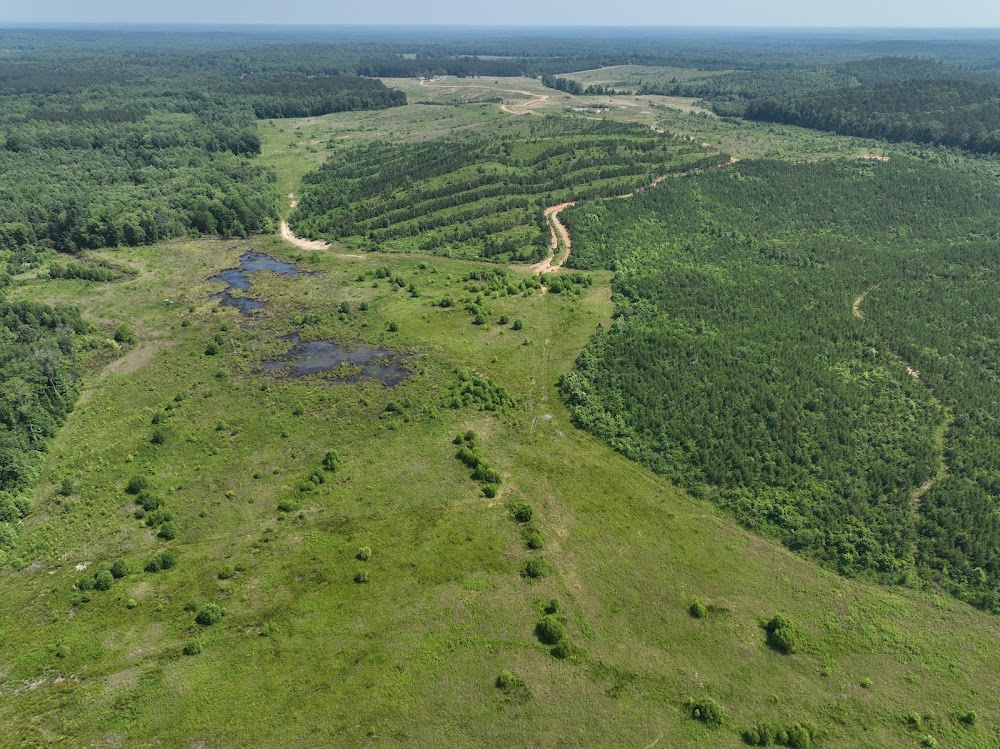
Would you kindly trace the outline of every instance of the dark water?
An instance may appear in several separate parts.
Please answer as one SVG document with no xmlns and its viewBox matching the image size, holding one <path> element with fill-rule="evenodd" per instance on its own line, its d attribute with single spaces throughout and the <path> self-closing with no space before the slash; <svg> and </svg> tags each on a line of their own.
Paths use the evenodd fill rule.
<svg viewBox="0 0 1000 749">
<path fill-rule="evenodd" d="M 302 342 L 297 336 L 290 336 L 295 346 L 281 359 L 263 362 L 264 370 L 274 373 L 281 373 L 294 378 L 326 372 L 343 367 L 343 376 L 335 378 L 343 382 L 356 382 L 362 380 L 377 381 L 388 387 L 398 385 L 410 373 L 402 366 L 400 356 L 383 348 L 360 346 L 350 349 L 328 340 Z"/>
<path fill-rule="evenodd" d="M 270 271 L 280 275 L 306 275 L 293 265 L 276 259 L 262 253 L 248 251 L 241 256 L 239 268 L 227 269 L 208 279 L 212 282 L 219 282 L 227 284 L 227 288 L 215 296 L 219 298 L 222 306 L 234 307 L 246 314 L 266 306 L 265 302 L 242 296 L 235 296 L 230 292 L 237 290 L 245 292 L 250 290 L 252 284 L 248 274 L 261 271 Z"/>
</svg>

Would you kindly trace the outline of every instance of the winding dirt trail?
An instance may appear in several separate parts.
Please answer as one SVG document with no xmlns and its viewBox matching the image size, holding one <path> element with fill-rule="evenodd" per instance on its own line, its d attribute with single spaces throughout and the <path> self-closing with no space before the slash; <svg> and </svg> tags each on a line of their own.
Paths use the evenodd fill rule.
<svg viewBox="0 0 1000 749">
<path fill-rule="evenodd" d="M 548 222 L 551 234 L 550 253 L 548 257 L 542 261 L 531 266 L 531 270 L 537 274 L 543 274 L 558 271 L 567 261 L 571 251 L 571 240 L 568 230 L 558 217 L 559 213 L 566 208 L 576 205 L 576 202 L 566 202 L 546 208 L 544 214 Z M 564 248 L 563 254 L 556 260 L 556 254 L 561 244 Z"/>
<path fill-rule="evenodd" d="M 947 434 L 954 420 L 954 416 L 949 408 L 942 403 L 923 381 L 920 372 L 910 365 L 911 364 L 894 352 L 891 352 L 893 357 L 899 361 L 913 380 L 921 384 L 932 402 L 942 415 L 942 420 L 935 434 L 935 443 L 938 456 L 938 466 L 935 475 L 910 492 L 910 504 L 914 514 L 919 511 L 922 498 L 948 475 L 949 469 L 945 456 Z M 876 284 L 863 292 L 855 299 L 852 305 L 852 315 L 858 319 L 864 319 L 863 304 L 868 295 L 880 288 L 882 284 Z"/>
<path fill-rule="evenodd" d="M 565 264 L 570 257 L 572 245 L 569 231 L 559 218 L 559 213 L 566 208 L 578 205 L 578 201 L 570 201 L 548 207 L 544 211 L 551 232 L 550 253 L 546 259 L 530 266 L 531 270 L 537 274 L 558 272 Z M 628 193 L 619 195 L 607 199 L 624 199 L 631 198 L 655 187 L 668 178 L 686 176 L 711 169 L 723 168 L 737 163 L 739 159 L 732 157 L 727 161 L 706 168 L 662 175 Z M 561 246 L 564 250 L 557 260 L 556 254 Z"/>
<path fill-rule="evenodd" d="M 285 219 L 282 219 L 279 226 L 281 238 L 301 249 L 308 250 L 321 250 L 329 248 L 329 244 L 321 240 L 310 240 L 298 237 L 293 232 Z M 296 208 L 298 202 L 292 193 L 288 194 L 290 210 Z"/>
</svg>

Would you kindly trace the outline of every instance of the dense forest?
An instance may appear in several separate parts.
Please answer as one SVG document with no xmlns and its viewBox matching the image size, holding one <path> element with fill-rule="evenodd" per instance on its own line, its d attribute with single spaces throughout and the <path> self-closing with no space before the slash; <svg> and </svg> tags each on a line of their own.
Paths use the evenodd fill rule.
<svg viewBox="0 0 1000 749">
<path fill-rule="evenodd" d="M 541 259 L 547 252 L 549 233 L 543 213 L 544 207 L 568 200 L 621 195 L 649 183 L 654 177 L 720 162 L 719 154 L 707 154 L 698 145 L 638 126 L 550 117 L 515 127 L 501 137 L 474 136 L 414 144 L 375 143 L 339 150 L 316 172 L 307 176 L 298 209 L 292 218 L 295 229 L 305 235 L 340 239 L 371 249 L 419 251 L 481 257 L 501 261 L 527 261 Z"/>
<path fill-rule="evenodd" d="M 883 83 L 855 88 L 782 98 L 769 98 L 749 104 L 744 113 L 745 118 L 796 125 L 843 134 L 877 138 L 895 142 L 905 141 L 958 147 L 980 153 L 1000 153 L 1000 86 L 960 81 L 906 81 Z"/>
<path fill-rule="evenodd" d="M 980 606 L 1000 611 L 993 591 L 1000 583 L 1000 530 L 992 509 L 1000 498 L 997 464 L 1000 436 L 988 405 L 997 401 L 996 353 L 989 344 L 1000 335 L 989 294 L 996 284 L 999 191 L 993 182 L 904 159 L 885 163 L 840 162 L 796 165 L 765 160 L 668 181 L 630 201 L 609 201 L 569 210 L 564 219 L 574 233 L 573 265 L 615 268 L 616 317 L 610 328 L 599 333 L 561 385 L 577 421 L 619 449 L 721 505 L 749 527 L 778 535 L 785 543 L 846 573 L 898 580 L 912 567 Z M 852 305 L 868 290 L 872 301 L 852 315 Z"/>
<path fill-rule="evenodd" d="M 19 227 L 17 252 L 27 257 L 25 247 L 49 247 L 62 251 L 120 245 L 140 245 L 191 233 L 241 236 L 269 230 L 276 224 L 280 203 L 272 170 L 254 160 L 261 150 L 256 118 L 318 115 L 339 111 L 404 105 L 405 96 L 378 81 L 350 75 L 308 75 L 298 70 L 294 51 L 284 47 L 284 56 L 273 54 L 254 70 L 234 54 L 223 60 L 210 49 L 143 54 L 135 39 L 82 53 L 58 45 L 59 35 L 48 43 L 7 56 L 0 64 L 0 226 Z"/>
<path fill-rule="evenodd" d="M 40 455 L 73 405 L 78 391 L 79 375 L 76 339 L 90 328 L 81 318 L 77 310 L 65 307 L 53 308 L 41 304 L 0 302 L 0 407 L 0 566 L 4 563 L 16 538 L 18 524 L 30 511 L 30 501 L 27 494 L 37 474 Z"/>
</svg>

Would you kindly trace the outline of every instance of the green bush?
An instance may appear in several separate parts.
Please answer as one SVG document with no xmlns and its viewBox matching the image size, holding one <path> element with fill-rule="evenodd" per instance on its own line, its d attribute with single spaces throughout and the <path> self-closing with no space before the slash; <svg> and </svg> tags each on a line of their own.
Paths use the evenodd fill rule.
<svg viewBox="0 0 1000 749">
<path fill-rule="evenodd" d="M 689 608 L 689 612 L 692 617 L 700 619 L 705 618 L 708 614 L 707 606 L 700 600 L 697 599 L 692 602 Z"/>
<path fill-rule="evenodd" d="M 82 576 L 76 581 L 75 586 L 79 591 L 88 591 L 93 589 L 94 585 L 94 578 L 90 576 Z"/>
<path fill-rule="evenodd" d="M 196 623 L 203 626 L 210 626 L 220 622 L 224 615 L 224 610 L 218 605 L 214 603 L 209 603 L 202 606 L 195 619 Z"/>
<path fill-rule="evenodd" d="M 567 659 L 572 657 L 575 652 L 575 648 L 571 642 L 567 639 L 563 639 L 552 648 L 550 654 L 559 659 Z"/>
<path fill-rule="evenodd" d="M 371 558 L 372 554 L 372 548 L 365 546 L 359 549 L 357 553 L 356 558 L 361 561 L 367 561 Z"/>
<path fill-rule="evenodd" d="M 137 341 L 137 337 L 127 324 L 121 323 L 116 328 L 113 335 L 113 339 L 120 344 L 132 344 Z"/>
<path fill-rule="evenodd" d="M 137 495 L 149 488 L 149 483 L 147 478 L 143 476 L 133 476 L 129 481 L 125 489 L 126 493 L 133 495 Z"/>
<path fill-rule="evenodd" d="M 214 356 L 219 354 L 221 349 L 218 343 L 213 340 L 208 343 L 204 351 L 205 355 L 210 356 Z"/>
<path fill-rule="evenodd" d="M 969 711 L 958 716 L 958 721 L 964 725 L 968 726 L 972 726 L 976 725 L 978 718 L 977 714 L 973 711 Z"/>
<path fill-rule="evenodd" d="M 340 461 L 339 454 L 333 450 L 329 450 L 324 456 L 322 463 L 323 468 L 327 471 L 332 473 L 336 471 Z"/>
<path fill-rule="evenodd" d="M 175 525 L 171 522 L 167 522 L 161 525 L 157 533 L 157 538 L 167 541 L 174 540 L 177 536 L 177 530 Z"/>
<path fill-rule="evenodd" d="M 491 483 L 488 483 L 483 485 L 482 489 L 484 496 L 491 499 L 496 497 L 499 491 L 499 487 L 495 484 Z"/>
<path fill-rule="evenodd" d="M 793 654 L 800 648 L 800 638 L 796 627 L 787 619 L 780 615 L 776 615 L 764 625 L 768 645 L 773 649 L 784 654 Z"/>
<path fill-rule="evenodd" d="M 523 330 L 524 326 L 522 319 L 515 319 L 515 320 L 512 326 L 512 330 L 519 331 Z"/>
<path fill-rule="evenodd" d="M 531 558 L 525 565 L 522 571 L 522 577 L 530 579 L 536 579 L 544 576 L 546 572 L 546 566 L 544 561 L 540 558 Z"/>
<path fill-rule="evenodd" d="M 505 670 L 500 672 L 496 680 L 496 687 L 509 695 L 523 699 L 531 696 L 524 679 L 508 670 Z"/>
<path fill-rule="evenodd" d="M 513 519 L 519 523 L 527 523 L 531 521 L 533 517 L 533 507 L 526 502 L 518 500 L 511 503 L 510 509 Z"/>
<path fill-rule="evenodd" d="M 359 570 L 355 575 L 353 579 L 356 584 L 365 584 L 369 582 L 369 573 L 365 570 Z"/>
<path fill-rule="evenodd" d="M 348 301 L 342 301 L 339 306 L 339 312 L 345 315 L 350 313 L 350 305 Z"/>
<path fill-rule="evenodd" d="M 176 552 L 170 551 L 165 551 L 149 559 L 144 568 L 146 572 L 157 572 L 175 567 L 178 559 Z"/>
<path fill-rule="evenodd" d="M 185 644 L 183 651 L 184 655 L 191 656 L 199 654 L 202 652 L 203 648 L 202 644 L 200 640 L 194 639 Z"/>
<path fill-rule="evenodd" d="M 116 579 L 120 579 L 125 577 L 130 573 L 127 564 L 122 560 L 116 560 L 110 568 L 110 574 Z"/>
<path fill-rule="evenodd" d="M 164 444 L 167 440 L 167 434 L 165 430 L 161 429 L 154 429 L 150 439 L 150 442 L 155 445 L 160 445 Z"/>
<path fill-rule="evenodd" d="M 219 579 L 224 580 L 232 578 L 235 574 L 235 570 L 229 565 L 224 565 L 219 571 L 217 575 Z"/>
<path fill-rule="evenodd" d="M 115 578 L 109 570 L 105 570 L 98 573 L 95 577 L 93 586 L 95 590 L 104 591 L 108 590 L 112 587 Z"/>
<path fill-rule="evenodd" d="M 528 528 L 525 537 L 525 543 L 528 549 L 533 550 L 538 550 L 544 548 L 544 539 L 541 533 L 536 528 Z"/>
<path fill-rule="evenodd" d="M 721 706 L 712 697 L 705 697 L 695 700 L 689 700 L 689 704 L 690 715 L 693 719 L 698 720 L 710 726 L 720 726 L 724 720 L 724 712 Z"/>
<path fill-rule="evenodd" d="M 544 614 L 536 626 L 536 635 L 541 642 L 548 645 L 555 645 L 559 643 L 567 637 L 567 631 L 564 624 L 556 614 Z"/>
<path fill-rule="evenodd" d="M 920 741 L 920 746 L 929 749 L 935 749 L 938 745 L 937 739 L 933 736 L 928 734 L 922 737 Z"/>
<path fill-rule="evenodd" d="M 393 321 L 389 323 L 387 328 L 388 332 L 394 333 L 399 331 L 399 327 L 397 323 Z"/>
</svg>

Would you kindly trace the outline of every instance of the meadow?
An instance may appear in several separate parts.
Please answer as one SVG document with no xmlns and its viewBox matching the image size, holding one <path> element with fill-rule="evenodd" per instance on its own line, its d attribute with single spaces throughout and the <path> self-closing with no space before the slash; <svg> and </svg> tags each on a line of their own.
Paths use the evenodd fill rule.
<svg viewBox="0 0 1000 749">
<path fill-rule="evenodd" d="M 712 116 L 668 97 L 576 97 L 514 77 L 385 81 L 409 102 L 385 110 L 259 121 L 260 161 L 275 174 L 269 190 L 303 199 L 321 167 L 362 169 L 362 154 L 412 154 L 444 142 L 478 146 L 493 136 L 513 150 L 537 148 L 546 127 L 558 132 L 561 159 L 592 132 L 624 133 L 632 144 L 665 148 L 655 166 L 722 153 L 747 162 L 671 180 L 634 198 L 607 200 L 572 183 L 531 192 L 531 200 L 582 198 L 570 214 L 576 269 L 540 279 L 527 264 L 429 254 L 403 242 L 383 253 L 358 240 L 305 252 L 273 235 L 177 238 L 144 246 L 79 251 L 72 262 L 40 250 L 33 267 L 10 277 L 5 302 L 76 306 L 89 327 L 80 326 L 78 398 L 37 466 L 31 501 L 0 577 L 0 745 L 108 747 L 728 747 L 774 744 L 796 747 L 992 747 L 1000 744 L 999 622 L 930 581 L 850 579 L 742 526 L 698 483 L 656 472 L 575 425 L 564 383 L 595 339 L 629 333 L 633 319 L 654 316 L 665 292 L 695 293 L 680 282 L 703 274 L 738 317 L 745 314 L 759 267 L 741 256 L 752 221 L 739 197 L 754 187 L 812 194 L 794 175 L 825 175 L 845 206 L 865 199 L 833 177 L 880 167 L 905 172 L 904 156 L 924 159 L 915 175 L 960 168 L 977 176 L 940 180 L 955 189 L 992 175 L 995 164 L 951 152 Z M 837 272 L 837 288 L 818 299 L 844 302 L 833 320 L 871 344 L 923 294 L 944 314 L 948 289 L 933 267 L 970 275 L 978 303 L 989 303 L 988 240 L 976 235 L 977 265 L 920 252 L 896 295 L 872 293 L 861 318 L 851 316 L 856 290 Z M 884 351 L 874 361 L 893 404 L 923 417 L 919 438 L 940 458 L 941 406 Z M 304 343 L 374 352 L 366 366 L 407 370 L 394 387 L 369 379 L 356 361 L 296 378 L 284 364 Z M 779 280 L 820 272 L 796 254 L 797 239 L 768 225 L 751 247 Z M 927 349 L 947 344 L 940 335 L 911 321 L 897 355 L 925 361 L 931 387 L 950 374 Z M 249 251 L 295 266 L 299 274 L 253 271 L 247 287 L 219 296 Z M 948 360 L 989 350 L 989 319 Z M 773 197 L 778 209 L 758 215 L 798 227 L 808 214 Z M 659 330 L 698 335 L 665 301 Z M 663 218 L 674 198 L 692 208 L 675 227 Z M 963 318 L 954 316 L 947 335 L 961 341 Z M 659 172 L 641 162 L 633 181 Z M 835 248 L 857 253 L 845 232 Z M 891 165 L 857 161 L 886 154 Z M 284 210 L 295 227 L 299 207 Z"/>
</svg>

